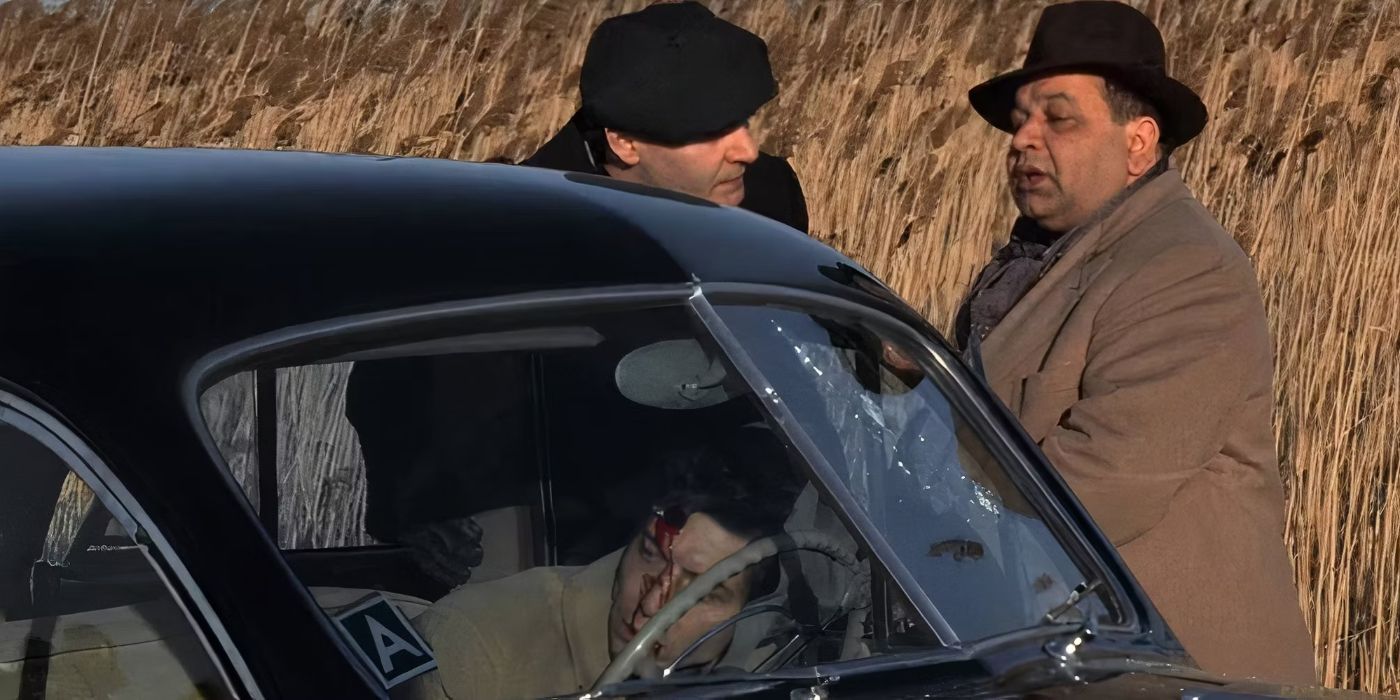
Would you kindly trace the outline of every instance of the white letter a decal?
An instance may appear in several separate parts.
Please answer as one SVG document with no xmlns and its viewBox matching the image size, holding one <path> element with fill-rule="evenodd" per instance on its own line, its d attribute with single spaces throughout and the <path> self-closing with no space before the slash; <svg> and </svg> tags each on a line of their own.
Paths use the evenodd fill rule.
<svg viewBox="0 0 1400 700">
<path fill-rule="evenodd" d="M 365 620 L 377 648 L 381 668 L 386 675 L 391 673 L 393 666 L 391 660 L 392 655 L 401 651 L 407 651 L 416 657 L 423 656 L 423 652 L 417 649 L 401 637 L 394 633 L 372 616 L 366 616 Z"/>
</svg>

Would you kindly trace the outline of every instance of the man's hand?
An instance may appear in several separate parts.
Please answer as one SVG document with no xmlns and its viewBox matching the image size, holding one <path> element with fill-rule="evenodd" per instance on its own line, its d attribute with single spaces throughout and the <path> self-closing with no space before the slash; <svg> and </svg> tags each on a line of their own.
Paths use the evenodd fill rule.
<svg viewBox="0 0 1400 700">
<path fill-rule="evenodd" d="M 413 561 L 422 571 L 437 581 L 452 587 L 463 584 L 469 580 L 472 568 L 479 566 L 483 560 L 482 529 L 473 518 L 467 517 L 440 521 L 416 526 L 406 531 L 401 538 L 401 542 L 409 547 Z"/>
</svg>

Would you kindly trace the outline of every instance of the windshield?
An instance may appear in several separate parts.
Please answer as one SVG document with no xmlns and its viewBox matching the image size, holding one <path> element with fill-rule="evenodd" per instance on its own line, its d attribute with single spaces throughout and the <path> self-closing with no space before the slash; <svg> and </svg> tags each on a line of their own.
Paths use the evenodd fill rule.
<svg viewBox="0 0 1400 700">
<path fill-rule="evenodd" d="M 1038 624 L 1086 577 L 966 419 L 950 401 L 947 391 L 916 358 L 927 355 L 921 348 L 907 348 L 861 325 L 775 307 L 717 306 L 716 311 L 762 376 L 761 391 L 804 432 L 831 470 L 832 490 L 843 490 L 858 509 L 856 524 L 869 539 L 885 543 L 895 558 L 893 574 L 910 577 L 959 640 L 972 640 Z"/>
</svg>

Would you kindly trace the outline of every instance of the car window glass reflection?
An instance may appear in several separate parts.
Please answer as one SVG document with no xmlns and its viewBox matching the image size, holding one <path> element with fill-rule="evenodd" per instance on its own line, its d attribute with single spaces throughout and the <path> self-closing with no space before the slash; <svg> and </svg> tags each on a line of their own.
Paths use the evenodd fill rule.
<svg viewBox="0 0 1400 700">
<path fill-rule="evenodd" d="M 764 557 L 678 613 L 624 672 L 642 678 L 734 671 L 762 671 L 863 657 L 886 650 L 870 621 L 871 573 L 861 545 L 810 481 L 810 467 L 764 419 L 751 386 L 730 369 L 706 330 L 685 307 L 669 307 L 474 324 L 336 349 L 339 354 L 231 375 L 203 394 L 200 404 L 214 439 L 253 507 L 264 516 L 291 567 L 328 614 L 338 615 L 370 596 L 383 595 L 401 610 L 437 654 L 439 669 L 394 687 L 403 696 L 521 697 L 586 691 L 681 591 L 724 558 L 767 536 L 807 532 L 830 551 L 805 550 Z M 275 430 L 266 433 L 259 412 L 276 411 Z"/>
<path fill-rule="evenodd" d="M 47 447 L 12 425 L 0 422 L 0 697 L 69 698 L 228 697 L 221 680 L 184 613 L 139 544 L 115 520 L 87 484 Z"/>
<path fill-rule="evenodd" d="M 960 639 L 975 639 L 1038 624 L 1084 577 L 1037 513 L 1029 505 L 969 425 L 907 349 L 859 325 L 771 307 L 722 306 L 718 311 L 779 399 L 810 435 L 853 499 L 892 548 Z"/>
</svg>

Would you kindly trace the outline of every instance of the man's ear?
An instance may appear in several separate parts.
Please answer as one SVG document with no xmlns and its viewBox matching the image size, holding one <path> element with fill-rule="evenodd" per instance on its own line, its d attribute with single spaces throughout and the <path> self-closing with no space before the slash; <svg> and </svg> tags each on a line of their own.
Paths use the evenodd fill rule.
<svg viewBox="0 0 1400 700">
<path fill-rule="evenodd" d="M 640 160 L 636 140 L 611 129 L 605 129 L 604 132 L 607 143 L 611 151 L 622 164 L 629 167 L 637 165 Z"/>
<path fill-rule="evenodd" d="M 1145 174 L 1161 157 L 1159 124 L 1153 118 L 1144 116 L 1131 120 L 1127 126 L 1128 152 L 1128 173 L 1135 179 Z"/>
</svg>

